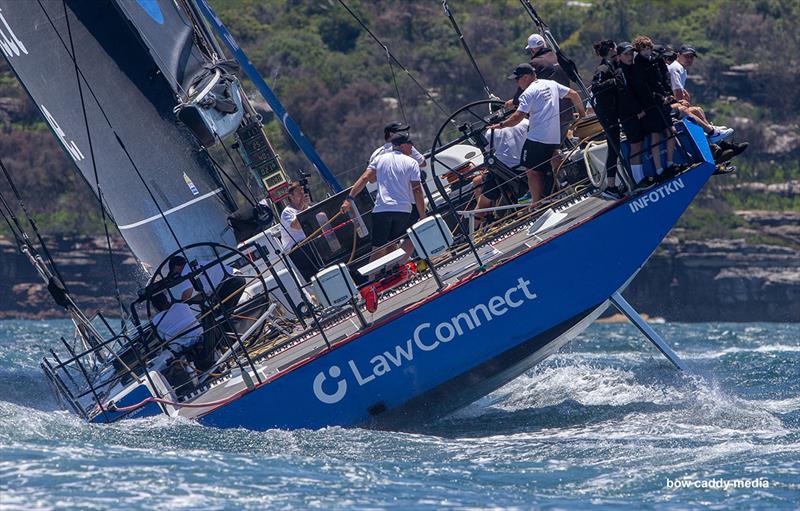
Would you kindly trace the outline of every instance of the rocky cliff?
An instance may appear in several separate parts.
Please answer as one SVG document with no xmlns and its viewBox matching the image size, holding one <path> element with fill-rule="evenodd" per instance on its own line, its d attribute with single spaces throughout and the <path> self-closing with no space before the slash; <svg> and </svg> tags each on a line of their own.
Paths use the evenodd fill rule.
<svg viewBox="0 0 800 511">
<path fill-rule="evenodd" d="M 662 244 L 624 294 L 641 311 L 675 321 L 800 321 L 800 254 L 792 248 L 771 245 L 749 244 L 743 240 L 680 241 L 670 236 Z"/>
<path fill-rule="evenodd" d="M 624 294 L 641 312 L 675 321 L 800 321 L 800 255 L 795 249 L 778 246 L 754 244 L 739 240 L 682 241 L 673 236 L 666 239 Z M 112 315 L 118 310 L 104 238 L 86 237 L 71 237 L 49 240 L 57 262 L 75 299 L 89 314 L 100 308 Z M 9 241 L 0 238 L 0 318 L 37 318 L 62 316 L 64 312 L 54 305 L 44 286 L 26 260 Z M 143 276 L 138 273 L 138 267 L 120 240 L 116 238 L 112 245 L 114 262 L 125 302 L 134 296 Z M 773 219 L 780 230 L 787 231 L 785 219 Z M 750 216 L 769 223 L 769 217 L 750 212 Z M 799 234 L 789 229 L 791 237 Z"/>
<path fill-rule="evenodd" d="M 104 237 L 75 237 L 49 238 L 47 242 L 68 288 L 79 305 L 90 315 L 99 309 L 110 315 L 117 315 L 119 310 L 115 296 L 115 289 L 106 242 Z M 52 302 L 46 287 L 23 254 L 18 251 L 15 244 L 0 236 L 0 318 L 40 318 L 65 316 L 64 311 Z M 139 284 L 137 280 L 142 278 L 135 260 L 120 239 L 112 239 L 112 256 L 119 283 L 126 303 L 134 296 Z"/>
</svg>

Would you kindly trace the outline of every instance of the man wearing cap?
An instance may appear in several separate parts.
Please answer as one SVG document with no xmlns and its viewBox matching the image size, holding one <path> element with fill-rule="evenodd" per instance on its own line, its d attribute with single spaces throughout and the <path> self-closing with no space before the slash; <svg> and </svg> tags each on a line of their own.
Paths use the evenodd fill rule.
<svg viewBox="0 0 800 511">
<path fill-rule="evenodd" d="M 568 98 L 579 112 L 580 117 L 584 117 L 586 113 L 579 96 L 577 92 L 552 80 L 538 79 L 533 67 L 528 64 L 519 64 L 508 78 L 515 80 L 524 91 L 520 96 L 518 109 L 507 119 L 500 123 L 488 126 L 487 129 L 500 129 L 517 125 L 528 114 L 530 122 L 527 138 L 523 146 L 521 158 L 522 165 L 526 170 L 527 179 L 533 207 L 543 197 L 545 174 L 552 171 L 550 160 L 562 142 L 559 127 L 559 99 Z"/>
<path fill-rule="evenodd" d="M 619 89 L 619 112 L 620 124 L 630 146 L 630 156 L 629 160 L 633 179 L 636 185 L 645 186 L 652 184 L 652 180 L 645 178 L 642 162 L 641 150 L 643 141 L 646 134 L 645 130 L 644 121 L 646 115 L 645 106 L 640 98 L 647 93 L 641 90 L 643 79 L 639 77 L 640 71 L 634 65 L 635 50 L 630 42 L 622 42 L 617 45 L 618 62 L 623 73 L 624 86 Z"/>
<path fill-rule="evenodd" d="M 395 121 L 386 125 L 384 129 L 384 134 L 385 144 L 377 148 L 372 154 L 369 159 L 370 164 L 380 155 L 392 152 L 393 146 L 389 139 L 400 133 L 408 132 L 410 128 L 409 125 Z M 426 162 L 425 158 L 417 149 L 412 146 L 412 151 L 410 156 L 415 159 L 421 168 L 426 166 Z"/>
<path fill-rule="evenodd" d="M 739 154 L 747 149 L 748 143 L 732 144 L 724 141 L 735 132 L 732 128 L 714 125 L 707 119 L 703 110 L 699 107 L 691 104 L 691 97 L 685 86 L 687 75 L 687 69 L 692 66 L 694 61 L 698 56 L 696 50 L 691 46 L 683 44 L 678 51 L 677 58 L 668 67 L 673 95 L 678 103 L 671 105 L 683 116 L 690 116 L 706 131 L 709 141 L 713 144 L 718 144 L 722 151 L 729 151 L 728 158 Z"/>
<path fill-rule="evenodd" d="M 679 101 L 684 100 L 691 103 L 691 96 L 685 88 L 687 76 L 687 69 L 692 65 L 697 54 L 694 48 L 690 46 L 684 45 L 679 49 L 677 59 L 668 66 L 671 82 L 671 86 L 675 98 Z"/>
<path fill-rule="evenodd" d="M 546 47 L 544 38 L 540 34 L 534 33 L 529 36 L 525 49 L 531 53 L 530 63 L 539 79 L 546 79 L 555 81 L 566 87 L 570 87 L 570 79 L 568 74 L 559 64 L 556 53 L 551 49 Z M 559 103 L 560 119 L 560 126 L 562 141 L 573 120 L 573 114 L 574 110 L 570 101 L 566 99 L 562 99 Z M 520 89 L 515 97 L 522 93 Z"/>
<path fill-rule="evenodd" d="M 342 205 L 342 211 L 347 212 L 355 196 L 362 191 L 368 182 L 377 184 L 377 193 L 372 214 L 373 225 L 372 230 L 372 245 L 376 249 L 403 235 L 412 223 L 412 205 L 415 205 L 420 219 L 425 218 L 425 205 L 420 180 L 420 170 L 418 162 L 411 156 L 413 148 L 412 141 L 408 133 L 402 132 L 391 138 L 392 150 L 375 158 L 354 184 L 347 198 Z M 392 250 L 391 246 L 378 250 L 374 250 L 370 260 L 375 260 Z M 410 243 L 404 243 L 403 247 L 410 256 L 413 247 Z"/>
</svg>

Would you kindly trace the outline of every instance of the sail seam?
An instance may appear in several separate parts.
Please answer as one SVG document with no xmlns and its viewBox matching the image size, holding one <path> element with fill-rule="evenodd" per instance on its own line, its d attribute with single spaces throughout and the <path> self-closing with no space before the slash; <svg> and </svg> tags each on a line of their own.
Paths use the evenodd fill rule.
<svg viewBox="0 0 800 511">
<path fill-rule="evenodd" d="M 165 217 L 184 208 L 206 199 L 221 192 L 222 188 L 220 187 L 201 196 L 184 203 L 158 214 L 152 216 L 131 224 L 123 225 L 118 225 L 119 230 L 135 228 L 158 219 Z"/>
</svg>

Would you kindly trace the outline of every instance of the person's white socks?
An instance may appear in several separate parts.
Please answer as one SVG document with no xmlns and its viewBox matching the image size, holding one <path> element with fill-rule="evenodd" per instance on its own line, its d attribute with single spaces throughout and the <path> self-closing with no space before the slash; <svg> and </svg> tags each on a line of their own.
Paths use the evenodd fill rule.
<svg viewBox="0 0 800 511">
<path fill-rule="evenodd" d="M 644 179 L 643 164 L 632 164 L 631 167 L 633 175 L 634 180 L 637 184 Z"/>
</svg>

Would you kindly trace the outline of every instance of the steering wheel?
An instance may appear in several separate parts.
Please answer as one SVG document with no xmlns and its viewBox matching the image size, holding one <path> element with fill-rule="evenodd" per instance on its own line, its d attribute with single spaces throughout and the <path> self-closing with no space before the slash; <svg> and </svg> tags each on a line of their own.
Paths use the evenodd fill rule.
<svg viewBox="0 0 800 511">
<path fill-rule="evenodd" d="M 164 271 L 170 259 L 175 256 L 182 256 L 188 258 L 187 265 L 194 259 L 204 259 L 217 261 L 213 264 L 221 264 L 233 262 L 233 260 L 244 261 L 243 267 L 249 266 L 253 272 L 243 272 L 242 276 L 251 281 L 257 278 L 261 281 L 262 288 L 266 293 L 267 286 L 265 281 L 254 262 L 238 249 L 214 242 L 207 242 L 188 245 L 171 253 L 156 269 L 148 282 L 146 289 L 150 289 L 158 282 L 166 278 Z M 148 320 L 152 319 L 151 302 L 148 298 L 146 302 L 146 311 Z M 196 277 L 202 277 L 203 273 L 199 273 Z M 170 293 L 171 301 L 175 299 Z M 199 263 L 203 266 L 209 263 Z M 226 278 L 231 276 L 226 273 Z M 209 257 L 209 253 L 214 255 Z M 223 301 L 225 297 L 220 297 Z"/>
<path fill-rule="evenodd" d="M 441 126 L 437 133 L 431 146 L 431 152 L 430 161 L 431 171 L 435 177 L 434 182 L 440 194 L 444 197 L 446 193 L 442 181 L 443 175 L 456 170 L 442 160 L 439 156 L 446 149 L 461 144 L 468 144 L 476 147 L 485 156 L 484 163 L 487 167 L 493 165 L 493 149 L 490 141 L 483 135 L 488 125 L 498 123 L 509 117 L 514 111 L 505 108 L 503 100 L 488 99 L 473 102 L 465 105 L 454 111 Z M 460 173 L 454 172 L 460 183 L 457 203 L 463 202 L 463 186 L 466 180 Z M 470 159 L 477 155 L 468 152 L 464 156 Z"/>
</svg>

